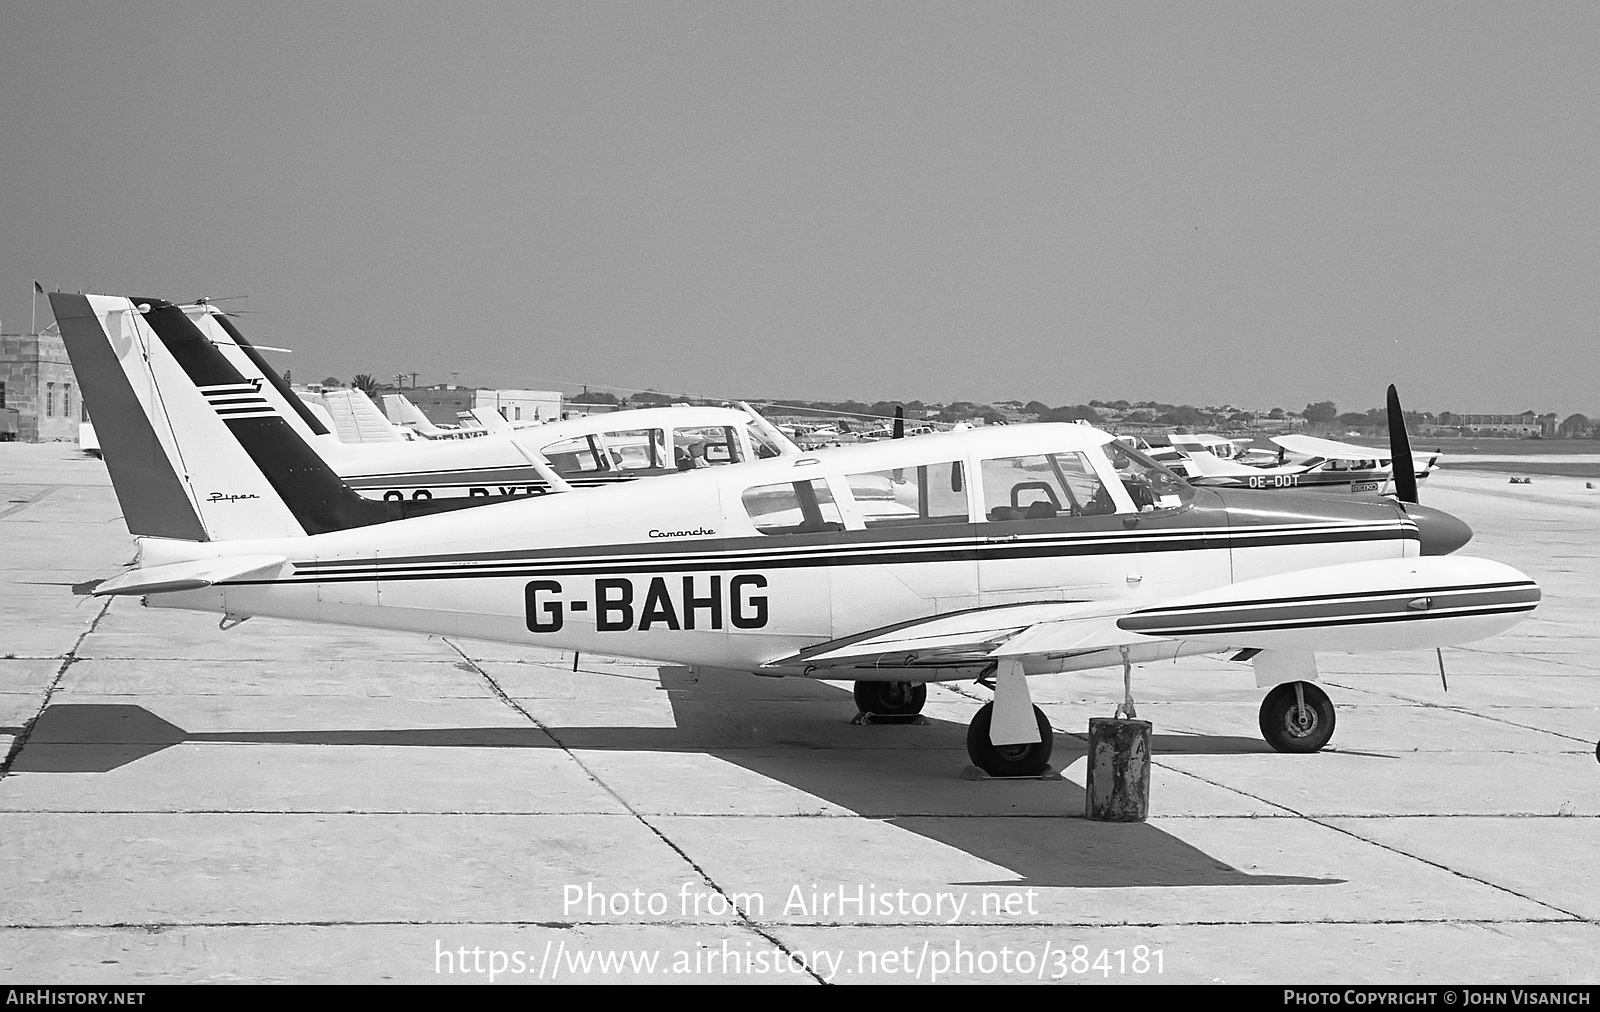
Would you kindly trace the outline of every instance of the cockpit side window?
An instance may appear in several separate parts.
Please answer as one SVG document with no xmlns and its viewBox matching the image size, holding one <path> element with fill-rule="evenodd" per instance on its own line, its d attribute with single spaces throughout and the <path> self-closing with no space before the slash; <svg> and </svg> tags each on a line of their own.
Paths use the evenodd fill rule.
<svg viewBox="0 0 1600 1012">
<path fill-rule="evenodd" d="M 968 505 L 961 474 L 962 464 L 956 461 L 852 474 L 846 478 L 857 510 L 867 528 L 915 526 L 934 524 L 963 523 L 968 520 Z"/>
<path fill-rule="evenodd" d="M 768 459 L 781 456 L 783 451 L 778 445 L 770 440 L 754 427 L 746 429 L 755 459 Z"/>
<path fill-rule="evenodd" d="M 1115 513 L 1116 506 L 1101 480 L 1082 453 L 1064 452 L 982 460 L 980 467 L 986 510 L 985 521 L 996 522 Z"/>
<path fill-rule="evenodd" d="M 1180 507 L 1193 495 L 1192 487 L 1170 471 L 1138 452 L 1114 442 L 1106 445 L 1105 450 L 1121 484 L 1128 494 L 1136 510 L 1142 512 Z"/>
<path fill-rule="evenodd" d="M 677 429 L 674 434 L 674 465 L 680 470 L 684 470 L 740 462 L 742 457 L 736 432 L 731 426 L 702 426 Z"/>
<path fill-rule="evenodd" d="M 766 535 L 802 534 L 844 530 L 839 509 L 826 482 L 819 479 L 812 480 L 753 487 L 745 491 L 741 497 L 745 510 L 759 532 Z"/>
</svg>

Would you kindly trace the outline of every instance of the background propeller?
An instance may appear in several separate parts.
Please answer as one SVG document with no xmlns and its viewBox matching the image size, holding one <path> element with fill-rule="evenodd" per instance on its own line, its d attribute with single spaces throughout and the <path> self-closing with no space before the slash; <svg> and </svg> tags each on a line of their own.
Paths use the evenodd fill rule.
<svg viewBox="0 0 1600 1012">
<path fill-rule="evenodd" d="M 1391 458 L 1391 467 L 1396 496 L 1403 503 L 1414 504 L 1419 501 L 1415 465 L 1396 386 L 1390 384 L 1387 391 L 1387 413 Z"/>
</svg>

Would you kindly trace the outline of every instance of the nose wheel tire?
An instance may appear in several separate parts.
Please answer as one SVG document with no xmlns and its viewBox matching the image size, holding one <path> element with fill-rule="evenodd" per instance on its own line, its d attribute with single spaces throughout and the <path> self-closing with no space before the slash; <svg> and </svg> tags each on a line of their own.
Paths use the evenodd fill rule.
<svg viewBox="0 0 1600 1012">
<path fill-rule="evenodd" d="M 1038 743 L 1010 745 L 994 745 L 990 740 L 990 728 L 993 706 L 992 702 L 983 704 L 968 726 L 967 746 L 971 762 L 990 776 L 1001 777 L 1023 777 L 1040 775 L 1048 767 L 1053 747 L 1053 733 L 1045 714 L 1037 706 L 1033 707 L 1041 739 Z"/>
<path fill-rule="evenodd" d="M 1312 753 L 1321 750 L 1331 738 L 1335 728 L 1335 711 L 1332 702 L 1320 688 L 1310 682 L 1282 683 L 1269 692 L 1261 705 L 1259 723 L 1263 737 L 1274 750 L 1286 753 Z"/>
<path fill-rule="evenodd" d="M 925 684 L 909 682 L 857 681 L 853 687 L 854 702 L 860 712 L 877 716 L 913 716 L 920 713 L 926 701 L 927 689 Z"/>
</svg>

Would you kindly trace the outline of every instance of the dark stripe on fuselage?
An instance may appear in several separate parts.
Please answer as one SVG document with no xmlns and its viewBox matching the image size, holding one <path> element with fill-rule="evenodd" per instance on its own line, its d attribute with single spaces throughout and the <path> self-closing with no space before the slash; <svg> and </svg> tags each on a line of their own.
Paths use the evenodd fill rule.
<svg viewBox="0 0 1600 1012">
<path fill-rule="evenodd" d="M 386 581 L 549 576 L 624 575 L 818 568 L 946 562 L 989 562 L 1206 550 L 1225 551 L 1270 545 L 1304 545 L 1415 539 L 1415 529 L 1399 524 L 1355 530 L 1337 528 L 1279 532 L 1266 538 L 1249 530 L 1236 535 L 1225 530 L 1157 532 L 1009 541 L 974 538 L 930 540 L 921 544 L 864 544 L 841 535 L 803 535 L 810 544 L 771 544 L 768 539 L 729 538 L 716 549 L 686 553 L 676 546 L 628 545 L 558 549 L 541 552 L 414 557 L 380 561 L 295 563 L 295 574 L 286 581 L 238 581 L 242 584 Z"/>
</svg>

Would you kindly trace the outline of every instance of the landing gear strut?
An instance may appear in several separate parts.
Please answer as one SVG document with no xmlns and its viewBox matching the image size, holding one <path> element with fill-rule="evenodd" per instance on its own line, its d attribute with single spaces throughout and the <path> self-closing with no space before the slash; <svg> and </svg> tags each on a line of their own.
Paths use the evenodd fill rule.
<svg viewBox="0 0 1600 1012">
<path fill-rule="evenodd" d="M 1001 777 L 1026 777 L 1041 775 L 1048 766 L 1053 747 L 1053 732 L 1045 714 L 1036 706 L 1031 707 L 1037 723 L 1040 741 L 1035 743 L 1004 745 L 994 745 L 989 738 L 994 703 L 983 704 L 968 726 L 967 746 L 971 762 L 990 776 Z"/>
<path fill-rule="evenodd" d="M 856 706 L 861 713 L 876 716 L 914 716 L 920 713 L 926 701 L 927 689 L 924 683 L 873 681 L 855 681 L 853 688 L 853 695 Z"/>
<path fill-rule="evenodd" d="M 1330 740 L 1335 728 L 1334 706 L 1325 693 L 1311 682 L 1298 681 L 1278 685 L 1266 695 L 1260 708 L 1259 725 L 1264 738 L 1273 749 L 1287 753 L 1312 753 L 1321 750 Z"/>
</svg>

